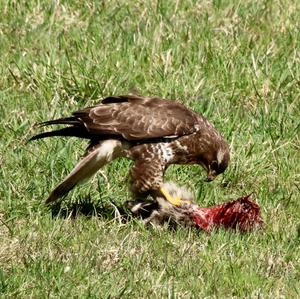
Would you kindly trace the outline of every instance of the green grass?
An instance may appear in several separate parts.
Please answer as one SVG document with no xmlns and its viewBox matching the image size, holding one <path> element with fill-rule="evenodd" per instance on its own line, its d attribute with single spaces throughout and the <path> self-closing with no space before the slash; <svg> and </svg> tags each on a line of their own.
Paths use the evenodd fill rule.
<svg viewBox="0 0 300 299">
<path fill-rule="evenodd" d="M 219 1 L 104 1 L 1 1 L 0 40 L 0 242 L 0 297 L 7 298 L 204 298 L 300 298 L 300 197 L 300 87 L 300 5 L 295 1 Z M 174 166 L 167 171 L 166 178 L 188 186 L 194 191 L 199 205 L 204 206 L 221 202 L 254 192 L 256 201 L 261 205 L 265 226 L 263 231 L 244 235 L 222 230 L 209 234 L 183 228 L 176 231 L 145 229 L 138 220 L 123 224 L 105 212 L 101 217 L 53 218 L 50 210 L 44 206 L 44 201 L 53 187 L 66 175 L 83 152 L 86 143 L 71 139 L 52 139 L 26 144 L 26 140 L 38 131 L 33 127 L 36 122 L 66 115 L 84 106 L 96 104 L 103 97 L 114 94 L 125 94 L 134 89 L 145 95 L 153 95 L 180 100 L 210 119 L 230 142 L 232 154 L 231 164 L 226 172 L 210 184 L 203 182 L 204 174 L 198 166 Z M 63 203 L 66 209 L 74 202 L 89 201 L 97 207 L 114 203 L 121 204 L 129 196 L 126 177 L 131 163 L 125 160 L 118 160 L 108 166 L 91 181 L 70 193 Z"/>
</svg>

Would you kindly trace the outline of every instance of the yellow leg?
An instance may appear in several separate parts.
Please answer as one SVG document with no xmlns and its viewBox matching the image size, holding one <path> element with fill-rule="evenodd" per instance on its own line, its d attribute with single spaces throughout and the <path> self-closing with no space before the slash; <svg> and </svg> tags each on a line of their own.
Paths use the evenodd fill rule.
<svg viewBox="0 0 300 299">
<path fill-rule="evenodd" d="M 160 190 L 160 192 L 164 195 L 165 199 L 171 203 L 173 205 L 178 206 L 182 203 L 190 203 L 190 201 L 183 201 L 179 198 L 181 197 L 175 196 L 177 197 L 172 197 L 169 193 L 165 188 L 161 187 Z"/>
<path fill-rule="evenodd" d="M 179 197 L 175 197 L 175 198 L 170 195 L 165 188 L 161 187 L 160 190 L 163 195 L 164 195 L 165 199 L 169 201 L 172 204 L 176 206 L 179 206 L 181 202 L 181 199 Z"/>
</svg>

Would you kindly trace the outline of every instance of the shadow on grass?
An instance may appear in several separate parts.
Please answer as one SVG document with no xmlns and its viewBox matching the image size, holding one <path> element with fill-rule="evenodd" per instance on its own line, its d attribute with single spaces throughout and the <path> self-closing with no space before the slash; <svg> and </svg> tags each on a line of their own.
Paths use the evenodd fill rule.
<svg viewBox="0 0 300 299">
<path fill-rule="evenodd" d="M 159 209 L 158 203 L 152 199 L 142 200 L 144 201 L 136 200 L 129 200 L 124 202 L 121 207 L 119 203 L 117 204 L 111 199 L 104 202 L 97 203 L 90 201 L 92 200 L 88 197 L 85 198 L 81 198 L 78 203 L 68 203 L 61 201 L 53 204 L 49 207 L 53 218 L 74 219 L 81 217 L 88 217 L 86 218 L 96 217 L 110 221 L 111 220 L 117 220 L 124 224 L 129 222 L 134 219 L 139 220 L 147 219 L 154 211 Z M 140 206 L 137 213 L 131 209 L 142 204 L 141 208 Z M 173 227 L 170 222 L 168 226 Z"/>
<path fill-rule="evenodd" d="M 71 203 L 62 205 L 62 202 L 58 202 L 50 206 L 51 213 L 53 218 L 59 217 L 60 218 L 70 218 L 74 219 L 81 216 L 90 217 L 97 217 L 109 220 L 118 219 L 125 223 L 129 221 L 132 217 L 131 213 L 125 208 L 119 206 L 111 201 L 104 203 L 95 204 L 94 202 L 91 202 L 89 198 L 85 198 L 78 203 Z"/>
</svg>

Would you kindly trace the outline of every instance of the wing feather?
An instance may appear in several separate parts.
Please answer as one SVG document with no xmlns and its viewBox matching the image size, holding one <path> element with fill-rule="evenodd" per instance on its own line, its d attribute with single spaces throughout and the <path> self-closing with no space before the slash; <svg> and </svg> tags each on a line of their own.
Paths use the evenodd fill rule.
<svg viewBox="0 0 300 299">
<path fill-rule="evenodd" d="M 83 122 L 89 134 L 94 135 L 108 134 L 119 135 L 128 140 L 139 140 L 175 136 L 181 136 L 194 133 L 198 129 L 198 125 L 200 116 L 183 105 L 174 101 L 157 98 L 134 96 L 126 96 L 110 97 L 103 100 L 101 104 L 78 111 L 72 114 Z"/>
</svg>

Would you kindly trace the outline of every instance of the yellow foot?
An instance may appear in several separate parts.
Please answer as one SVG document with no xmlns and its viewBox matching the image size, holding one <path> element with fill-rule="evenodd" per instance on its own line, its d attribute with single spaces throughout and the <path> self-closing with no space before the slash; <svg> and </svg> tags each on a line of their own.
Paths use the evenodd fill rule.
<svg viewBox="0 0 300 299">
<path fill-rule="evenodd" d="M 161 187 L 160 190 L 160 192 L 164 195 L 165 199 L 171 203 L 173 205 L 178 206 L 182 203 L 190 203 L 190 201 L 185 201 L 181 200 L 181 198 L 177 196 L 176 197 L 172 197 L 169 193 L 165 188 Z"/>
</svg>

